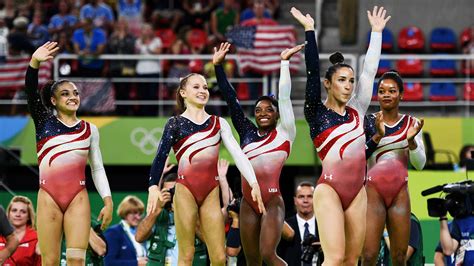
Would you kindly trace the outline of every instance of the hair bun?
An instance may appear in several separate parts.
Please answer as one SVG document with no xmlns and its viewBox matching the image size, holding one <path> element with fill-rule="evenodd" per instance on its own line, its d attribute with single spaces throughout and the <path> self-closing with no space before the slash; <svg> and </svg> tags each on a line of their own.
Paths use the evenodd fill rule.
<svg viewBox="0 0 474 266">
<path fill-rule="evenodd" d="M 344 61 L 344 57 L 341 52 L 336 52 L 332 54 L 331 54 L 329 58 L 330 62 L 334 65 L 336 64 L 343 63 Z"/>
</svg>

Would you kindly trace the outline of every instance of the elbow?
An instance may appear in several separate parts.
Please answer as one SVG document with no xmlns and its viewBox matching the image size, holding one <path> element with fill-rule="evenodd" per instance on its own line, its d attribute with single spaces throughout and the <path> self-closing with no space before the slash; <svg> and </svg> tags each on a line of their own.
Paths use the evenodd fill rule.
<svg viewBox="0 0 474 266">
<path fill-rule="evenodd" d="M 101 257 L 104 257 L 106 254 L 107 253 L 107 249 L 105 243 L 103 244 L 105 245 L 99 245 L 101 246 L 96 249 L 98 250 L 95 250 L 96 254 Z"/>
<path fill-rule="evenodd" d="M 227 247 L 226 250 L 226 252 L 227 256 L 232 257 L 236 257 L 240 253 L 241 247 L 235 248 L 231 247 Z"/>
<path fill-rule="evenodd" d="M 137 232 L 135 236 L 135 240 L 139 243 L 143 243 L 146 239 L 144 235 L 140 232 L 137 229 Z"/>
</svg>

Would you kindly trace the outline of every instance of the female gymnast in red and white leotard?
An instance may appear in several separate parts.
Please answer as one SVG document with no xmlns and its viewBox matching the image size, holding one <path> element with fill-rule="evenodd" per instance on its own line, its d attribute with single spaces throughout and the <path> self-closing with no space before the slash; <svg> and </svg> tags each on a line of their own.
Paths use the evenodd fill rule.
<svg viewBox="0 0 474 266">
<path fill-rule="evenodd" d="M 64 80 L 49 83 L 41 90 L 41 97 L 38 88 L 38 71 L 40 63 L 51 59 L 58 50 L 57 43 L 53 42 L 48 42 L 36 50 L 31 58 L 25 79 L 28 106 L 35 125 L 39 169 L 40 175 L 37 208 L 37 229 L 43 265 L 58 265 L 60 257 L 60 248 L 63 231 L 66 238 L 66 253 L 68 265 L 83 265 L 88 244 L 90 224 L 90 206 L 85 183 L 85 167 L 89 158 L 94 183 L 100 195 L 104 201 L 104 207 L 100 213 L 99 218 L 103 219 L 101 228 L 105 229 L 111 221 L 113 208 L 110 189 L 103 165 L 99 145 L 99 134 L 95 125 L 77 118 L 76 113 L 80 103 L 79 91 L 74 83 Z M 58 115 L 52 114 L 54 109 Z"/>
<path fill-rule="evenodd" d="M 367 115 L 365 120 L 367 163 L 368 169 L 366 187 L 368 201 L 367 212 L 367 227 L 371 229 L 366 232 L 363 256 L 363 265 L 375 265 L 378 257 L 380 241 L 386 223 L 390 240 L 390 253 L 393 265 L 405 265 L 410 233 L 410 216 L 411 210 L 408 189 L 408 159 L 416 169 L 421 170 L 424 166 L 426 159 L 422 137 L 423 120 L 418 121 L 415 117 L 399 113 L 399 103 L 403 96 L 403 80 L 396 71 L 390 71 L 383 74 L 378 82 L 377 93 L 381 111 L 375 114 Z"/>
<path fill-rule="evenodd" d="M 290 153 L 291 148 L 296 136 L 296 128 L 292 105 L 290 100 L 291 86 L 289 63 L 291 56 L 302 49 L 303 45 L 284 50 L 281 54 L 281 66 L 279 86 L 279 97 L 278 101 L 268 96 L 261 96 L 256 103 L 255 110 L 256 126 L 246 117 L 239 103 L 234 89 L 227 79 L 222 64 L 230 47 L 230 43 L 222 43 L 219 49 L 215 48 L 213 60 L 218 84 L 221 92 L 229 107 L 233 124 L 239 134 L 241 146 L 252 165 L 262 192 L 262 198 L 267 212 L 263 216 L 258 210 L 258 206 L 253 202 L 250 194 L 251 188 L 246 181 L 242 179 L 243 198 L 240 210 L 240 226 L 241 238 L 247 264 L 252 265 L 262 265 L 262 258 L 267 265 L 285 265 L 284 261 L 275 252 L 281 236 L 285 213 L 284 204 L 279 187 L 280 174 L 283 166 Z M 281 121 L 277 124 L 279 117 Z"/>
<path fill-rule="evenodd" d="M 325 256 L 324 265 L 356 265 L 361 254 L 365 235 L 366 195 L 363 185 L 365 174 L 365 139 L 363 127 L 363 118 L 370 103 L 374 78 L 377 70 L 381 49 L 381 33 L 390 17 L 385 18 L 386 11 L 382 8 L 375 7 L 372 12 L 367 12 L 368 18 L 372 28 L 371 39 L 361 75 L 353 96 L 354 76 L 352 68 L 348 65 L 343 63 L 343 56 L 339 53 L 333 54 L 330 59 L 333 64 L 327 71 L 325 76 L 324 85 L 328 93 L 327 101 L 323 103 L 321 99 L 321 89 L 319 71 L 319 59 L 314 28 L 314 21 L 309 14 L 305 16 L 298 10 L 293 8 L 291 12 L 296 19 L 304 26 L 306 36 L 305 59 L 307 70 L 307 82 L 304 111 L 305 117 L 310 127 L 310 134 L 322 163 L 322 174 L 318 181 L 313 197 L 315 214 L 317 221 L 322 248 Z"/>
<path fill-rule="evenodd" d="M 177 92 L 178 107 L 185 111 L 180 115 L 171 117 L 166 124 L 150 174 L 148 208 L 148 213 L 152 213 L 161 197 L 158 186 L 169 151 L 172 146 L 178 162 L 178 177 L 175 189 L 174 208 L 177 240 L 179 244 L 178 265 L 192 265 L 196 224 L 199 216 L 199 224 L 206 243 L 212 265 L 225 265 L 224 226 L 224 219 L 220 208 L 218 175 L 217 169 L 219 145 L 222 140 L 232 156 L 238 168 L 252 188 L 252 199 L 257 202 L 260 213 L 265 211 L 255 174 L 249 161 L 238 145 L 232 134 L 229 124 L 222 118 L 207 114 L 204 108 L 209 99 L 209 93 L 205 78 L 199 74 L 193 73 L 181 79 Z"/>
</svg>

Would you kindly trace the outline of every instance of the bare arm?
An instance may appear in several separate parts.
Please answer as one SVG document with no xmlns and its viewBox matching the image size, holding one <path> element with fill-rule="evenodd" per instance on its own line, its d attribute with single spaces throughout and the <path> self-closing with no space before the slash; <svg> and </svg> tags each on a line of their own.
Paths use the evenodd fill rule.
<svg viewBox="0 0 474 266">
<path fill-rule="evenodd" d="M 105 256 L 107 249 L 106 243 L 91 227 L 90 229 L 89 240 L 89 244 L 92 249 L 95 253 L 101 257 Z"/>
<path fill-rule="evenodd" d="M 1 264 L 14 253 L 19 243 L 19 242 L 15 234 L 16 233 L 12 233 L 6 237 L 6 241 L 5 248 L 1 250 L 0 251 L 0 264 Z"/>
<path fill-rule="evenodd" d="M 449 230 L 447 221 L 446 220 L 442 220 L 441 222 L 440 220 L 440 243 L 444 254 L 449 256 L 453 254 L 457 249 L 459 245 L 459 243 L 457 240 L 453 239 Z"/>
<path fill-rule="evenodd" d="M 283 225 L 282 236 L 283 239 L 287 241 L 291 241 L 294 238 L 295 232 L 289 225 L 289 224 L 285 221 Z"/>
</svg>

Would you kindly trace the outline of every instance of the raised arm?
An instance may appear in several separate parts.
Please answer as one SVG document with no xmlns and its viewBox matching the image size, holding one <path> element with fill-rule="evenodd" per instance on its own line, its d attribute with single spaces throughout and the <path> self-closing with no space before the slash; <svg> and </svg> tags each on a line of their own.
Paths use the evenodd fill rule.
<svg viewBox="0 0 474 266">
<path fill-rule="evenodd" d="M 305 95 L 304 116 L 311 127 L 317 122 L 316 113 L 318 104 L 322 104 L 321 99 L 321 86 L 319 68 L 319 57 L 314 26 L 314 19 L 308 14 L 305 16 L 297 9 L 293 7 L 291 10 L 293 17 L 299 21 L 303 26 L 305 30 L 305 37 L 306 41 L 305 52 L 305 58 L 307 79 Z"/>
<path fill-rule="evenodd" d="M 382 7 L 374 6 L 373 12 L 367 11 L 368 18 L 372 28 L 369 47 L 366 54 L 362 72 L 355 90 L 355 94 L 348 104 L 353 106 L 365 115 L 371 101 L 373 84 L 378 67 L 381 52 L 382 40 L 382 32 L 386 24 L 391 17 L 390 16 L 386 17 L 386 10 Z"/>
<path fill-rule="evenodd" d="M 233 124 L 238 133 L 241 138 L 245 133 L 250 131 L 256 127 L 245 115 L 238 101 L 236 91 L 228 81 L 222 64 L 224 60 L 226 55 L 230 48 L 230 43 L 221 43 L 218 50 L 215 46 L 214 49 L 213 62 L 215 69 L 217 82 L 220 90 L 224 99 L 227 103 L 230 111 Z"/>
<path fill-rule="evenodd" d="M 165 126 L 163 134 L 159 144 L 157 152 L 151 167 L 149 181 L 149 193 L 147 207 L 147 214 L 153 213 L 157 205 L 158 199 L 162 201 L 162 199 L 158 184 L 159 184 L 166 162 L 168 156 L 171 148 L 176 138 L 175 134 L 177 127 L 177 122 L 175 117 L 171 117 Z"/>
<path fill-rule="evenodd" d="M 265 208 L 262 200 L 259 186 L 256 178 L 255 173 L 251 164 L 247 157 L 240 148 L 232 134 L 231 128 L 225 119 L 219 117 L 221 128 L 221 137 L 225 146 L 229 152 L 232 156 L 237 167 L 252 188 L 252 194 L 253 200 L 258 202 L 259 209 L 263 213 L 265 212 Z"/>
<path fill-rule="evenodd" d="M 290 59 L 292 55 L 300 51 L 305 45 L 299 45 L 289 49 L 285 49 L 281 54 L 281 65 L 280 69 L 279 90 L 278 101 L 281 127 L 287 132 L 291 141 L 294 141 L 296 134 L 296 130 L 295 119 L 292 105 L 290 97 L 291 93 L 291 81 L 289 65 L 290 65 Z"/>
<path fill-rule="evenodd" d="M 104 202 L 104 206 L 101 211 L 98 218 L 102 221 L 101 229 L 104 230 L 106 229 L 112 220 L 113 205 L 110 188 L 104 167 L 100 150 L 99 143 L 100 138 L 98 130 L 96 126 L 90 123 L 91 129 L 91 142 L 89 154 L 89 160 L 91 169 L 92 177 L 94 184 L 99 194 Z"/>
<path fill-rule="evenodd" d="M 54 55 L 59 49 L 56 42 L 48 42 L 38 48 L 33 54 L 28 67 L 25 78 L 25 86 L 26 90 L 28 107 L 35 124 L 41 120 L 39 118 L 47 116 L 49 113 L 46 107 L 42 104 L 41 97 L 38 90 L 38 73 L 41 62 L 53 59 Z"/>
</svg>

